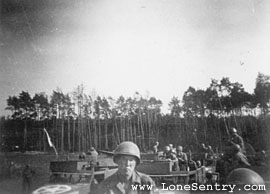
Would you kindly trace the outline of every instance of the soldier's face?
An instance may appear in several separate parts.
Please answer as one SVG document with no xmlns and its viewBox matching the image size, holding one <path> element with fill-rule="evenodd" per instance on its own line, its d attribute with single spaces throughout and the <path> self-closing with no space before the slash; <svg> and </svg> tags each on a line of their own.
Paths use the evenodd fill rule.
<svg viewBox="0 0 270 194">
<path fill-rule="evenodd" d="M 120 174 L 128 179 L 130 178 L 136 166 L 136 158 L 132 156 L 128 156 L 122 155 L 124 156 L 120 156 L 117 162 L 118 166 L 118 171 Z"/>
</svg>

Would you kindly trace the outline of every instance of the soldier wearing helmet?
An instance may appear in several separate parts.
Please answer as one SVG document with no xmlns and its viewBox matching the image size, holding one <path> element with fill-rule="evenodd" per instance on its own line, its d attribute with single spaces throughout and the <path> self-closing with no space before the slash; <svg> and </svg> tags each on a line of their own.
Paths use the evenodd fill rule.
<svg viewBox="0 0 270 194">
<path fill-rule="evenodd" d="M 266 192 L 265 182 L 264 181 L 262 177 L 254 171 L 246 168 L 237 168 L 230 172 L 226 180 L 227 184 L 234 185 L 236 185 L 236 188 L 234 190 L 235 193 L 252 194 L 265 194 Z M 254 190 L 256 189 L 253 189 L 253 191 L 249 188 L 255 188 L 261 188 L 256 191 Z M 245 186 L 249 185 L 248 186 L 248 187 Z"/>
<path fill-rule="evenodd" d="M 140 151 L 137 145 L 129 141 L 121 142 L 114 152 L 113 160 L 118 166 L 118 171 L 103 181 L 99 184 L 97 190 L 92 193 L 103 194 L 126 194 L 130 193 L 134 194 L 147 193 L 152 194 L 157 192 L 154 181 L 148 176 L 135 170 L 135 168 L 140 162 Z M 139 185 L 144 186 L 144 189 L 140 189 Z M 133 188 L 137 185 L 137 189 Z"/>
<path fill-rule="evenodd" d="M 165 159 L 169 159 L 174 160 L 176 157 L 176 150 L 173 146 L 173 144 L 170 144 L 164 147 L 164 150 L 163 154 Z"/>
<path fill-rule="evenodd" d="M 250 162 L 249 164 L 247 157 L 241 152 L 241 149 L 239 145 L 237 144 L 235 147 L 234 155 L 233 156 L 233 160 L 237 161 L 237 163 L 239 166 L 246 167 L 250 166 Z"/>
<path fill-rule="evenodd" d="M 158 140 L 153 147 L 153 152 L 154 154 L 158 153 L 158 149 L 159 143 Z"/>
<path fill-rule="evenodd" d="M 201 163 L 204 164 L 205 164 L 205 162 L 207 158 L 208 150 L 205 144 L 203 143 L 201 143 L 199 149 L 199 155 L 198 159 L 200 159 Z"/>
<path fill-rule="evenodd" d="M 235 169 L 240 168 L 245 168 L 250 166 L 250 162 L 249 164 L 247 157 L 241 152 L 241 149 L 239 145 L 237 144 L 232 144 L 234 145 L 230 146 L 230 149 L 227 149 L 224 158 L 223 156 L 224 163 L 223 170 L 224 170 L 223 178 L 225 178 L 224 176 L 225 176 L 230 172 Z"/>
<path fill-rule="evenodd" d="M 99 163 L 97 162 L 98 158 L 98 153 L 94 147 L 93 146 L 91 147 L 90 148 L 87 153 L 87 160 L 91 166 L 95 166 Z"/>
<path fill-rule="evenodd" d="M 164 151 L 163 154 L 162 159 L 169 161 L 172 161 L 173 167 L 172 165 L 172 170 L 177 171 L 179 169 L 177 156 L 176 155 L 176 151 L 172 149 L 171 148 L 169 145 L 164 147 Z"/>
<path fill-rule="evenodd" d="M 22 172 L 23 183 L 22 190 L 23 188 L 23 193 L 29 193 L 31 190 L 32 185 L 33 177 L 35 173 L 35 171 L 30 168 L 29 164 L 26 164 L 25 167 Z"/>
<path fill-rule="evenodd" d="M 232 128 L 231 131 L 231 140 L 230 138 L 229 143 L 231 143 L 233 145 L 239 145 L 241 149 L 241 153 L 242 151 L 244 154 L 245 150 L 243 138 L 239 135 L 238 134 L 236 129 L 234 128 Z"/>
<path fill-rule="evenodd" d="M 176 150 L 177 152 L 176 156 L 177 156 L 179 167 L 179 169 L 183 171 L 187 170 L 187 163 L 188 161 L 187 154 L 183 152 L 183 147 L 181 146 L 177 146 Z"/>
</svg>

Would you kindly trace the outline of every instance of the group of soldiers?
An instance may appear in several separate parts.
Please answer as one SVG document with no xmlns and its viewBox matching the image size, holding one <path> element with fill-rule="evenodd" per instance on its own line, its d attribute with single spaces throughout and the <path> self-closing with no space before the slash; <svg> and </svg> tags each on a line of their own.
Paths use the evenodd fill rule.
<svg viewBox="0 0 270 194">
<path fill-rule="evenodd" d="M 109 194 L 142 193 L 159 193 L 154 182 L 150 177 L 142 173 L 136 171 L 136 167 L 140 162 L 140 151 L 136 144 L 129 142 L 121 142 L 116 149 L 114 153 L 113 160 L 118 166 L 117 172 L 99 184 L 93 193 L 104 194 Z M 234 127 L 231 131 L 231 135 L 226 144 L 225 153 L 219 159 L 220 162 L 217 164 L 217 168 L 222 168 L 222 170 L 218 169 L 222 175 L 226 175 L 222 183 L 241 184 L 245 183 L 264 184 L 263 180 L 258 174 L 253 171 L 243 167 L 249 167 L 250 165 L 247 158 L 243 139 L 237 132 L 237 131 Z M 165 146 L 161 156 L 161 159 L 172 161 L 173 165 L 173 170 L 178 170 L 182 171 L 195 169 L 203 165 L 204 161 L 215 159 L 215 153 L 210 145 L 201 144 L 200 151 L 201 158 L 197 161 L 193 160 L 191 151 L 185 153 L 182 146 L 180 145 L 175 148 L 171 143 L 170 145 Z M 145 189 L 135 190 L 131 185 L 147 185 L 151 187 L 142 187 Z M 159 142 L 156 142 L 153 148 L 153 152 L 157 154 L 159 153 Z"/>
<path fill-rule="evenodd" d="M 159 193 L 155 183 L 150 176 L 139 172 L 136 170 L 136 166 L 140 164 L 141 161 L 140 156 L 140 151 L 137 145 L 132 142 L 127 141 L 119 144 L 114 152 L 113 161 L 118 165 L 118 169 L 115 173 L 104 180 L 90 191 L 90 193 L 101 194 L 134 194 L 147 193 L 152 194 Z M 240 188 L 245 184 L 256 185 L 265 185 L 265 183 L 261 176 L 255 172 L 249 169 L 245 168 L 236 168 L 230 172 L 226 179 L 225 184 L 234 184 Z M 172 161 L 178 164 L 179 169 L 182 170 L 181 168 L 187 168 L 188 161 L 192 161 L 192 158 L 187 154 L 183 152 L 183 147 L 178 145 L 175 149 L 172 145 L 165 146 L 163 155 L 164 159 Z M 255 191 L 249 192 L 250 194 L 257 193 L 266 193 L 266 190 L 257 192 Z M 233 146 L 235 142 L 231 139 L 229 143 Z M 240 147 L 241 154 L 244 147 Z M 154 153 L 158 151 L 158 149 L 154 149 Z M 240 192 L 240 189 L 235 191 L 236 193 Z M 159 143 L 154 144 L 159 146 Z"/>
<path fill-rule="evenodd" d="M 28 164 L 23 165 L 13 162 L 15 161 L 9 161 L 7 165 L 8 174 L 7 175 L 8 177 L 14 179 L 12 178 L 17 179 L 21 177 L 22 179 L 22 194 L 30 193 L 32 186 L 33 178 L 35 174 L 35 170 Z"/>
<path fill-rule="evenodd" d="M 166 146 L 165 146 L 162 154 L 159 158 L 159 159 L 164 160 L 168 160 L 173 162 L 173 170 L 176 171 L 183 171 L 194 170 L 198 168 L 208 162 L 213 160 L 215 154 L 211 146 L 209 144 L 207 147 L 202 142 L 200 149 L 199 153 L 201 153 L 195 158 L 193 158 L 191 150 L 190 149 L 187 153 L 183 151 L 183 146 L 180 145 L 175 148 L 172 143 Z M 158 148 L 159 142 L 156 142 L 154 146 L 153 145 L 153 150 L 154 154 L 159 152 Z"/>
<path fill-rule="evenodd" d="M 160 157 L 163 159 L 173 161 L 174 165 L 173 166 L 173 170 L 178 171 L 193 170 L 203 165 L 208 165 L 212 163 L 214 159 L 217 159 L 218 155 L 214 151 L 211 145 L 206 146 L 203 142 L 197 150 L 196 156 L 194 158 L 191 150 L 188 151 L 188 153 L 183 152 L 183 147 L 181 146 L 173 147 L 173 144 L 170 144 L 164 147 L 163 155 Z M 241 167 L 248 167 L 251 165 L 246 155 L 245 145 L 242 137 L 238 134 L 236 129 L 232 128 L 230 132 L 230 136 L 226 143 L 225 148 L 225 152 L 219 156 L 218 170 L 221 174 L 221 177 L 225 176 L 232 170 Z M 156 142 L 153 148 L 153 153 L 158 153 L 159 142 Z"/>
<path fill-rule="evenodd" d="M 136 170 L 136 166 L 141 163 L 140 151 L 138 147 L 135 143 L 128 141 L 120 143 L 114 151 L 113 160 L 118 166 L 116 172 L 98 184 L 93 181 L 90 187 L 90 194 L 141 194 L 146 193 L 151 194 L 155 194 L 159 193 L 159 190 L 151 177 Z M 228 184 L 235 184 L 240 186 L 246 184 L 254 184 L 261 185 L 265 184 L 263 179 L 258 174 L 253 171 L 242 167 L 249 167 L 250 165 L 246 156 L 243 138 L 237 134 L 236 128 L 231 130 L 231 136 L 226 145 L 225 153 L 218 159 L 217 168 L 221 176 L 221 183 Z M 201 144 L 199 150 L 201 156 L 198 160 L 193 158 L 191 151 L 185 153 L 183 150 L 183 146 L 179 145 L 175 147 L 171 144 L 165 146 L 163 152 L 160 152 L 159 147 L 159 142 L 157 142 L 153 147 L 153 152 L 157 154 L 162 153 L 159 159 L 171 161 L 174 165 L 172 170 L 179 171 L 183 171 L 194 170 L 203 165 L 205 161 L 215 159 L 215 154 L 211 146 L 205 146 L 205 144 Z M 80 154 L 79 159 L 82 160 L 89 160 L 89 163 L 96 165 L 97 164 L 98 154 L 96 150 L 92 147 L 86 154 Z M 31 186 L 31 180 L 34 172 L 27 165 L 23 172 L 24 190 L 28 190 Z M 206 173 L 206 177 L 209 181 L 211 177 Z"/>
<path fill-rule="evenodd" d="M 246 155 L 246 151 L 243 139 L 237 132 L 236 128 L 232 128 L 229 140 L 226 143 L 225 148 L 225 152 L 221 156 L 217 163 L 217 170 L 220 174 L 221 180 L 221 182 L 225 182 L 226 176 L 230 172 L 235 169 L 240 168 L 246 168 L 251 166 L 247 156 Z"/>
<path fill-rule="evenodd" d="M 190 157 L 188 161 L 188 157 L 186 153 L 184 152 L 183 151 L 183 147 L 181 146 L 177 146 L 175 149 L 172 144 L 167 145 L 169 146 L 165 146 L 163 153 L 160 158 L 165 160 L 172 161 L 173 163 L 173 170 L 176 171 L 183 170 L 188 170 L 189 165 L 188 164 L 189 161 L 191 161 L 191 159 Z"/>
</svg>

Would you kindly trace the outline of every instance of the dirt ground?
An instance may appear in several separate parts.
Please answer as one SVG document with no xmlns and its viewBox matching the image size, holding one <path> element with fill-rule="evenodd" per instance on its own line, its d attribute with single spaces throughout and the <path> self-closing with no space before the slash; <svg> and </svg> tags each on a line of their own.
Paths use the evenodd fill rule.
<svg viewBox="0 0 270 194">
<path fill-rule="evenodd" d="M 36 172 L 33 178 L 32 191 L 48 183 L 50 175 L 49 167 L 50 161 L 57 160 L 56 156 L 52 154 L 48 154 L 33 152 L 28 152 L 26 153 L 0 153 L 0 194 L 22 194 L 22 183 L 21 172 L 23 168 L 26 164 L 29 164 L 31 168 Z M 101 165 L 112 164 L 112 159 L 104 156 L 100 156 L 99 159 Z M 16 169 L 10 174 L 8 165 L 12 160 L 16 165 Z M 78 159 L 78 154 L 69 154 L 69 159 L 74 160 Z M 67 156 L 59 155 L 58 160 L 66 160 Z"/>
</svg>

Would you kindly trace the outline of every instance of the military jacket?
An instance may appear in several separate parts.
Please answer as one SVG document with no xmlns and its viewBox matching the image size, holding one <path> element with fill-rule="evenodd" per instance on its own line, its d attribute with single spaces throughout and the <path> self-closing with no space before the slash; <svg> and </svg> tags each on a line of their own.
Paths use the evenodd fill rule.
<svg viewBox="0 0 270 194">
<path fill-rule="evenodd" d="M 187 158 L 187 154 L 183 152 L 179 152 L 181 153 L 177 153 L 177 157 L 180 162 L 182 163 L 186 163 L 188 159 Z"/>
<path fill-rule="evenodd" d="M 150 177 L 142 173 L 140 173 L 136 171 L 134 171 L 128 185 L 128 188 L 125 188 L 125 187 L 120 180 L 119 175 L 117 172 L 106 179 L 99 184 L 97 188 L 93 193 L 98 194 L 155 194 L 159 193 L 154 182 Z"/>
<path fill-rule="evenodd" d="M 241 151 L 245 151 L 244 142 L 242 137 L 237 134 L 237 135 L 231 138 L 231 141 L 234 143 L 239 145 L 241 149 Z"/>
<path fill-rule="evenodd" d="M 171 151 L 167 152 L 165 152 L 164 151 L 163 156 L 165 159 L 176 160 L 177 160 L 176 154 Z"/>
<path fill-rule="evenodd" d="M 29 168 L 25 168 L 22 173 L 22 177 L 24 178 L 28 178 L 29 179 L 30 177 L 31 179 L 34 173 L 34 171 Z"/>
</svg>

